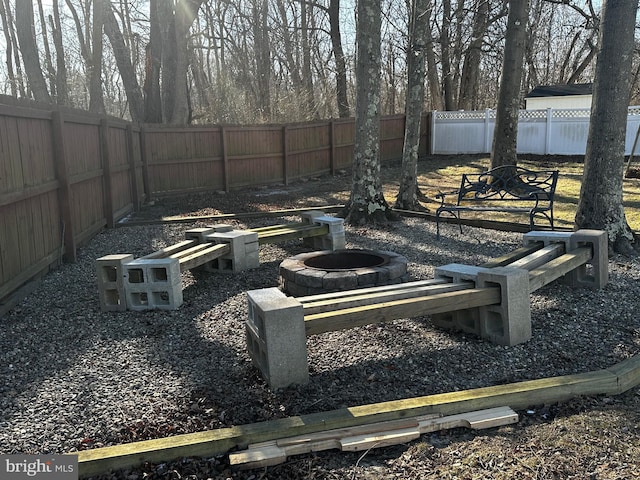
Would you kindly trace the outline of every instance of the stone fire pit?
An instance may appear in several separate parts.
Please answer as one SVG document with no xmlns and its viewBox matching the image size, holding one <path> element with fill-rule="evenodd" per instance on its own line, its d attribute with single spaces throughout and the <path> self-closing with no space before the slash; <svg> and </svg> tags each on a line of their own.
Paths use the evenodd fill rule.
<svg viewBox="0 0 640 480">
<path fill-rule="evenodd" d="M 284 260 L 279 266 L 280 286 L 285 293 L 297 297 L 372 286 L 401 283 L 408 281 L 407 266 L 407 260 L 404 256 L 388 251 L 380 251 L 349 249 L 332 251 L 318 251 L 300 254 Z"/>
</svg>

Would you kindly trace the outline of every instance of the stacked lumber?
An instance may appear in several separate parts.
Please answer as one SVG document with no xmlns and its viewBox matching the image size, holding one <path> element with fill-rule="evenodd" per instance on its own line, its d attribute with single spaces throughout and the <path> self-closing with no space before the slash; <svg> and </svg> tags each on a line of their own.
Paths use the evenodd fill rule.
<svg viewBox="0 0 640 480">
<path fill-rule="evenodd" d="M 445 429 L 458 428 L 485 429 L 517 423 L 518 415 L 510 407 L 499 407 L 443 417 L 436 414 L 419 416 L 326 431 L 252 444 L 246 450 L 229 454 L 230 464 L 239 469 L 259 468 L 284 463 L 289 456 L 332 449 L 339 449 L 343 451 L 360 451 L 405 443 L 417 439 L 423 434 Z"/>
</svg>

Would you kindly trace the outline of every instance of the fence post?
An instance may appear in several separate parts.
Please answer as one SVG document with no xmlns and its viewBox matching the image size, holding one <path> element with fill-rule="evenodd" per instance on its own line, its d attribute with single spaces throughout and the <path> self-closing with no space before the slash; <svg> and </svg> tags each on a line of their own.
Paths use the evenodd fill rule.
<svg viewBox="0 0 640 480">
<path fill-rule="evenodd" d="M 491 153 L 492 147 L 492 137 L 490 134 L 489 123 L 490 125 L 490 115 L 491 109 L 485 109 L 484 130 L 485 128 L 485 152 L 482 153 Z"/>
<path fill-rule="evenodd" d="M 431 153 L 434 154 L 435 151 L 436 153 L 436 144 L 435 146 L 436 138 L 436 134 L 435 136 L 436 128 L 437 110 L 433 110 L 432 112 L 431 119 L 431 146 L 430 144 L 431 149 Z"/>
<path fill-rule="evenodd" d="M 75 230 L 70 202 L 71 192 L 64 141 L 64 120 L 60 110 L 52 110 L 52 137 L 56 172 L 56 176 L 59 183 L 58 194 L 63 234 L 64 261 L 73 263 L 77 260 L 76 253 Z"/>
<path fill-rule="evenodd" d="M 282 129 L 282 139 L 283 161 L 283 176 L 284 186 L 289 184 L 289 167 L 288 163 L 289 159 L 288 150 L 288 127 L 286 124 Z"/>
<path fill-rule="evenodd" d="M 330 152 L 330 169 L 331 175 L 335 176 L 336 172 L 336 155 L 335 132 L 335 120 L 331 118 L 329 128 L 330 128 L 329 132 Z"/>
<path fill-rule="evenodd" d="M 103 182 L 106 222 L 108 228 L 112 228 L 115 226 L 114 217 L 112 183 L 112 175 L 110 161 L 108 142 L 108 130 L 109 126 L 107 117 L 100 120 L 99 131 L 99 143 L 103 172 Z"/>
<path fill-rule="evenodd" d="M 223 171 L 224 191 L 228 193 L 230 190 L 229 169 L 227 147 L 226 134 L 226 130 L 223 125 L 221 128 L 221 143 L 222 149 Z"/>
<path fill-rule="evenodd" d="M 545 155 L 551 154 L 551 140 L 552 130 L 553 108 L 547 108 L 546 116 L 545 141 L 545 152 L 544 150 Z"/>
<path fill-rule="evenodd" d="M 141 124 L 140 127 L 140 152 L 142 163 L 142 172 L 143 188 L 144 192 L 145 202 L 150 202 L 150 188 L 148 166 L 148 155 L 146 145 L 146 137 L 145 126 Z"/>
<path fill-rule="evenodd" d="M 130 168 L 130 175 L 131 191 L 134 210 L 137 212 L 140 208 L 139 200 L 138 185 L 136 167 L 136 160 L 134 152 L 133 139 L 133 124 L 128 123 L 125 130 L 126 134 L 127 152 L 128 161 Z"/>
</svg>

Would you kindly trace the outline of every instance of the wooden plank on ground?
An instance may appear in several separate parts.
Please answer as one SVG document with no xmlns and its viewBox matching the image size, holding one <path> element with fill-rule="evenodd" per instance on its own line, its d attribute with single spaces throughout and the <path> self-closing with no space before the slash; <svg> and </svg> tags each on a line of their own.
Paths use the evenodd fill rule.
<svg viewBox="0 0 640 480">
<path fill-rule="evenodd" d="M 452 428 L 463 428 L 484 429 L 512 424 L 518 422 L 518 414 L 508 407 L 498 407 L 479 411 L 471 412 L 443 417 L 436 415 L 427 415 L 407 418 L 400 421 L 382 422 L 345 429 L 330 430 L 299 437 L 286 438 L 250 445 L 247 450 L 231 453 L 229 457 L 231 466 L 241 469 L 261 468 L 284 462 L 290 456 L 332 449 L 340 449 L 344 451 L 359 451 L 404 443 L 420 438 L 421 434 Z"/>
<path fill-rule="evenodd" d="M 578 248 L 555 259 L 550 261 L 544 265 L 530 271 L 529 277 L 530 291 L 531 293 L 559 278 L 580 266 L 588 262 L 592 257 L 592 249 L 587 246 Z"/>
<path fill-rule="evenodd" d="M 506 405 L 514 409 L 526 408 L 532 405 L 559 402 L 581 395 L 616 394 L 624 392 L 614 371 L 617 366 L 613 366 L 613 371 L 603 370 L 574 375 L 555 377 L 405 399 L 353 407 L 251 424 L 162 438 L 75 452 L 78 456 L 80 477 L 105 473 L 112 469 L 127 468 L 146 462 L 165 462 L 182 457 L 197 456 L 210 456 L 226 452 L 233 448 L 275 439 L 323 431 L 329 429 L 360 425 L 407 417 L 437 413 L 443 415 L 450 415 Z M 636 386 L 624 384 L 630 389 Z"/>
<path fill-rule="evenodd" d="M 379 303 L 309 315 L 305 315 L 304 319 L 307 336 L 333 331 L 389 321 L 396 319 L 408 318 L 496 304 L 500 303 L 501 299 L 499 286 L 490 288 L 472 289 Z"/>
<path fill-rule="evenodd" d="M 307 315 L 325 312 L 333 310 L 352 308 L 368 305 L 424 296 L 473 289 L 475 284 L 472 282 L 456 283 L 449 283 L 445 283 L 377 292 L 359 294 L 359 290 L 351 290 L 351 296 L 338 299 L 329 299 L 303 303 L 304 314 Z"/>
</svg>

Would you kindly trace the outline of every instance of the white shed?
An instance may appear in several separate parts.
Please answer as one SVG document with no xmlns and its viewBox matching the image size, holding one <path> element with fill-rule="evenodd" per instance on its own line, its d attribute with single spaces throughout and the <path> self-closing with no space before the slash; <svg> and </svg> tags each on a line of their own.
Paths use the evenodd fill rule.
<svg viewBox="0 0 640 480">
<path fill-rule="evenodd" d="M 537 110 L 550 108 L 557 109 L 566 109 L 589 108 L 591 107 L 593 83 L 586 83 L 584 84 L 538 86 L 526 95 L 525 102 L 527 110 Z"/>
</svg>

